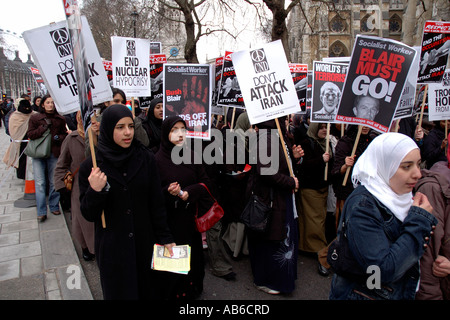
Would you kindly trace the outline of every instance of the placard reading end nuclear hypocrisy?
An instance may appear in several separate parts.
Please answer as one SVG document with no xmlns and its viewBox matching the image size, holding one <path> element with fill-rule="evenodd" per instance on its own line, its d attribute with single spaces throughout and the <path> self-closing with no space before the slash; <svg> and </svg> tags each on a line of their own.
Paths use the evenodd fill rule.
<svg viewBox="0 0 450 320">
<path fill-rule="evenodd" d="M 277 40 L 254 50 L 246 50 L 238 52 L 232 54 L 232 59 L 239 82 L 242 93 L 249 118 L 250 124 L 255 124 L 287 115 L 293 113 L 300 112 L 300 108 L 296 91 L 281 41 Z"/>
</svg>

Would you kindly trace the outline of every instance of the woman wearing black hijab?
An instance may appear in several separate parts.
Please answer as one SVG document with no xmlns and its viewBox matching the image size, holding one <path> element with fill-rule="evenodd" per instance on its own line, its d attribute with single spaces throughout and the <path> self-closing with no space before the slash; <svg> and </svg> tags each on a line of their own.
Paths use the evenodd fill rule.
<svg viewBox="0 0 450 320">
<path fill-rule="evenodd" d="M 82 214 L 86 220 L 95 222 L 95 249 L 104 299 L 147 299 L 157 297 L 155 282 L 156 271 L 150 270 L 154 243 L 164 244 L 171 251 L 173 239 L 167 226 L 166 213 L 161 192 L 159 176 L 153 154 L 134 138 L 134 123 L 131 111 L 125 105 L 112 105 L 103 112 L 97 151 L 96 152 L 97 168 L 93 168 L 92 157 L 87 158 L 81 165 L 79 172 L 80 202 Z M 101 217 L 103 211 L 107 228 L 102 227 Z"/>
<path fill-rule="evenodd" d="M 278 118 L 281 131 L 284 137 L 285 145 L 281 144 L 275 120 L 270 120 L 257 124 L 258 132 L 258 144 L 253 146 L 258 148 L 257 164 L 252 167 L 247 188 L 248 197 L 252 191 L 268 206 L 273 205 L 266 231 L 262 233 L 249 230 L 248 235 L 249 254 L 253 277 L 256 288 L 269 294 L 290 293 L 295 289 L 295 281 L 297 277 L 298 237 L 298 228 L 295 193 L 299 186 L 297 177 L 291 177 L 287 161 L 291 162 L 293 170 L 298 165 L 304 153 L 300 146 L 293 145 L 288 138 L 285 123 L 285 117 Z M 264 155 L 270 155 L 270 162 L 263 158 Z M 285 156 L 285 149 L 288 153 L 288 160 Z"/>
<path fill-rule="evenodd" d="M 161 127 L 163 120 L 163 103 L 162 99 L 156 98 L 151 101 L 150 106 L 147 111 L 146 119 L 141 123 L 146 132 L 148 136 L 149 140 L 149 148 L 156 153 L 159 148 L 161 140 Z"/>
<path fill-rule="evenodd" d="M 186 126 L 185 121 L 179 116 L 170 116 L 163 121 L 160 148 L 156 155 L 156 160 L 161 177 L 161 183 L 166 205 L 169 226 L 177 244 L 182 245 L 187 244 L 191 245 L 191 269 L 188 276 L 165 272 L 160 274 L 161 286 L 164 291 L 164 299 L 194 299 L 200 295 L 203 289 L 204 265 L 202 242 L 201 234 L 196 229 L 194 218 L 198 203 L 200 215 L 202 211 L 199 200 L 204 197 L 210 197 L 204 187 L 198 184 L 202 182 L 208 185 L 209 181 L 202 164 L 194 164 L 192 151 L 184 146 L 186 138 L 185 134 Z M 183 158 L 191 160 L 191 164 L 185 163 L 177 164 L 173 163 L 172 154 L 178 155 L 183 152 Z M 189 152 L 189 157 L 185 157 L 185 152 Z"/>
</svg>

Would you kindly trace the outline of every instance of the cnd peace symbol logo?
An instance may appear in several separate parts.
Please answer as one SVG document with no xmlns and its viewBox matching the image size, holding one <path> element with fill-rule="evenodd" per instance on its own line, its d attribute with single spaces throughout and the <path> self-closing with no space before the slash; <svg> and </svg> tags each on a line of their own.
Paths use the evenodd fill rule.
<svg viewBox="0 0 450 320">
<path fill-rule="evenodd" d="M 265 53 L 263 49 L 259 49 L 251 52 L 251 57 L 254 62 L 260 62 L 264 60 L 265 60 Z"/>
<path fill-rule="evenodd" d="M 269 67 L 264 49 L 260 48 L 262 49 L 258 49 L 251 51 L 250 52 L 250 56 L 254 67 L 255 73 L 257 73 L 264 72 L 269 70 Z"/>
<path fill-rule="evenodd" d="M 64 57 L 72 54 L 72 49 L 70 41 L 70 37 L 68 31 L 64 28 L 54 30 L 50 31 L 51 38 L 60 57 Z"/>
<path fill-rule="evenodd" d="M 129 56 L 136 56 L 136 44 L 134 40 L 126 40 L 126 44 L 127 54 Z"/>
</svg>

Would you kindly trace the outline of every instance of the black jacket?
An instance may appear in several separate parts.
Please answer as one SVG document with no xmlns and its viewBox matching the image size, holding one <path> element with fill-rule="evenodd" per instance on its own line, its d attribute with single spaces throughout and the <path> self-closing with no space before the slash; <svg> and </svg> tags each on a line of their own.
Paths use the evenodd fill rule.
<svg viewBox="0 0 450 320">
<path fill-rule="evenodd" d="M 111 163 L 103 158 L 101 154 L 97 153 L 97 165 L 106 174 L 110 188 L 109 191 L 104 190 L 97 192 L 90 187 L 88 180 L 92 167 L 92 159 L 88 158 L 82 164 L 79 171 L 80 201 L 82 214 L 89 221 L 95 221 L 95 250 L 96 258 L 100 271 L 102 288 L 105 299 L 143 299 L 154 297 L 155 293 L 154 282 L 157 272 L 151 270 L 151 263 L 154 243 L 164 244 L 174 242 L 167 225 L 166 215 L 158 171 L 153 153 L 141 145 L 135 151 L 135 155 L 121 168 L 117 168 Z M 101 215 L 104 210 L 106 228 L 102 228 Z"/>
</svg>

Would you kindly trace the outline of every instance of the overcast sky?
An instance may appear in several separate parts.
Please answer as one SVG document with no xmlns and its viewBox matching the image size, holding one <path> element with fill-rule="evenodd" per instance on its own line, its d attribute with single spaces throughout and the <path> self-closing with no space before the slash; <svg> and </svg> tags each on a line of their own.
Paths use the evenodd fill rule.
<svg viewBox="0 0 450 320">
<path fill-rule="evenodd" d="M 2 14 L 0 21 L 0 29 L 7 30 L 14 32 L 19 36 L 25 31 L 47 25 L 53 22 L 58 22 L 66 19 L 63 7 L 63 0 L 1 0 L 0 6 Z M 233 44 L 227 45 L 225 40 L 220 37 L 212 36 L 208 38 L 202 37 L 199 44 L 197 53 L 200 63 L 204 63 L 207 58 L 213 58 L 223 54 L 226 49 L 231 51 L 249 49 L 249 43 L 254 41 L 254 33 L 252 24 L 250 23 L 247 30 L 242 34 L 238 40 L 228 40 Z M 13 43 L 13 50 L 19 50 L 22 60 L 26 61 L 28 51 L 26 45 L 22 44 Z M 248 17 L 241 17 L 244 19 L 239 25 L 248 24 Z M 13 42 L 12 36 L 4 39 Z M 83 2 L 79 0 L 80 5 Z"/>
</svg>

